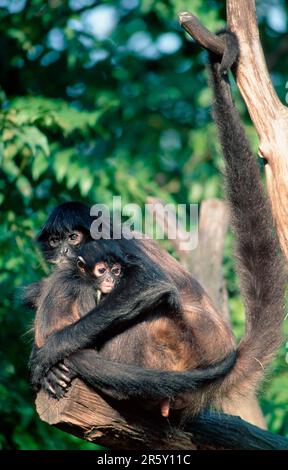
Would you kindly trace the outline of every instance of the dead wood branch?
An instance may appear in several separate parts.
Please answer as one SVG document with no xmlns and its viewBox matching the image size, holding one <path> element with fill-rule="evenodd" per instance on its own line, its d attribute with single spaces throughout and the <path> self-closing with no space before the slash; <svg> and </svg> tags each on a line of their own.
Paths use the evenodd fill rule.
<svg viewBox="0 0 288 470">
<path fill-rule="evenodd" d="M 237 35 L 240 47 L 240 56 L 236 74 L 236 80 L 258 134 L 259 138 L 259 154 L 266 159 L 267 163 L 265 167 L 268 192 L 281 245 L 284 254 L 288 259 L 288 226 L 287 222 L 288 214 L 288 160 L 287 156 L 288 140 L 288 109 L 280 101 L 276 94 L 269 76 L 260 40 L 256 17 L 255 0 L 227 0 L 227 21 L 229 29 Z M 195 16 L 187 12 L 179 14 L 180 23 L 187 32 L 203 47 L 221 55 L 224 50 L 224 40 L 219 38 L 202 26 Z"/>
<path fill-rule="evenodd" d="M 253 426 L 239 418 L 219 413 L 205 413 L 191 421 L 185 426 L 185 430 L 170 426 L 169 422 L 163 418 L 157 418 L 135 406 L 127 405 L 105 400 L 77 379 L 73 383 L 67 395 L 59 401 L 49 397 L 43 392 L 39 393 L 36 400 L 37 412 L 42 420 L 65 431 L 87 440 L 115 450 L 180 450 L 227 449 L 288 449 L 288 440 Z"/>
</svg>

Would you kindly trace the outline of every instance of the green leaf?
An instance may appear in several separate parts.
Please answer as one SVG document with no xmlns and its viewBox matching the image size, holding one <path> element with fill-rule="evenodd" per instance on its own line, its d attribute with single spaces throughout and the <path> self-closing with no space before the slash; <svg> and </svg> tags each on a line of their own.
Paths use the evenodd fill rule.
<svg viewBox="0 0 288 470">
<path fill-rule="evenodd" d="M 34 159 L 32 165 L 32 177 L 34 180 L 38 180 L 41 175 L 46 171 L 49 166 L 49 161 L 47 157 L 42 153 L 38 153 L 38 154 Z"/>
<path fill-rule="evenodd" d="M 60 150 L 55 152 L 53 161 L 53 165 L 55 173 L 56 178 L 58 182 L 62 182 L 64 178 L 68 173 L 69 172 L 70 164 L 71 159 L 74 154 L 74 148 L 67 148 L 69 149 Z"/>
<path fill-rule="evenodd" d="M 47 138 L 37 127 L 31 126 L 26 126 L 21 128 L 18 132 L 18 138 L 22 145 L 27 145 L 31 150 L 33 155 L 36 156 L 39 149 L 43 151 L 44 155 L 49 156 L 50 152 Z"/>
<path fill-rule="evenodd" d="M 14 161 L 6 159 L 5 158 L 2 164 L 2 169 L 7 176 L 9 180 L 9 181 L 13 181 L 18 175 L 19 173 L 19 169 L 15 163 Z"/>
<path fill-rule="evenodd" d="M 22 175 L 16 180 L 16 186 L 22 195 L 23 196 L 26 198 L 31 198 L 33 190 L 32 191 L 32 187 L 29 181 L 26 177 Z"/>
<path fill-rule="evenodd" d="M 79 186 L 81 193 L 83 197 L 87 195 L 92 187 L 94 182 L 93 174 L 86 168 L 87 169 L 83 168 L 80 174 L 79 182 Z"/>
</svg>

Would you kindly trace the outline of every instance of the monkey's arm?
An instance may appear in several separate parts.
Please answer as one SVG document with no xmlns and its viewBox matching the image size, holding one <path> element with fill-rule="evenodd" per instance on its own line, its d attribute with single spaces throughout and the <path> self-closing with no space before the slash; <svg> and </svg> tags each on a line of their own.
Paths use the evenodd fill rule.
<svg viewBox="0 0 288 470">
<path fill-rule="evenodd" d="M 66 371 L 62 372 L 59 369 L 49 373 L 48 377 L 44 380 L 44 388 L 51 394 L 51 387 L 49 376 L 54 379 L 51 374 L 56 375 L 57 380 L 65 380 L 63 373 L 68 375 L 70 380 L 77 376 L 81 378 L 84 382 L 96 389 L 103 392 L 116 399 L 120 400 L 132 398 L 141 398 L 147 400 L 159 400 L 170 397 L 173 398 L 181 393 L 193 390 L 210 383 L 226 375 L 234 366 L 236 358 L 236 352 L 232 352 L 222 360 L 206 368 L 180 372 L 156 370 L 157 369 L 147 369 L 136 366 L 113 362 L 102 358 L 100 354 L 94 350 L 82 350 L 76 352 L 64 360 L 64 368 L 66 365 Z M 63 391 L 55 386 L 55 381 L 52 386 L 56 391 L 55 395 L 59 398 L 63 395 Z"/>
<path fill-rule="evenodd" d="M 113 336 L 113 328 L 115 325 L 124 324 L 136 318 L 161 304 L 166 303 L 173 307 L 177 308 L 178 294 L 173 285 L 168 283 L 162 282 L 146 286 L 144 290 L 136 276 L 130 276 L 126 283 L 129 284 L 129 292 L 134 292 L 134 297 L 132 298 L 123 290 L 116 293 L 116 289 L 98 306 L 79 320 L 48 337 L 43 347 L 35 351 L 30 360 L 31 382 L 34 387 L 38 387 L 50 368 L 57 363 L 74 352 L 96 344 L 106 331 Z"/>
</svg>

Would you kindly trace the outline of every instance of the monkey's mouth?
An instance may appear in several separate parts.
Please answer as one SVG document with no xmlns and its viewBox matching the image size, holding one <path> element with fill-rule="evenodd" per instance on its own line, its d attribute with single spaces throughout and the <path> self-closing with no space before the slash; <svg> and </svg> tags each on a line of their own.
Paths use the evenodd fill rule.
<svg viewBox="0 0 288 470">
<path fill-rule="evenodd" d="M 114 287 L 114 284 L 112 283 L 105 283 L 105 284 L 103 283 L 101 287 L 101 290 L 103 294 L 106 294 L 111 292 Z"/>
</svg>

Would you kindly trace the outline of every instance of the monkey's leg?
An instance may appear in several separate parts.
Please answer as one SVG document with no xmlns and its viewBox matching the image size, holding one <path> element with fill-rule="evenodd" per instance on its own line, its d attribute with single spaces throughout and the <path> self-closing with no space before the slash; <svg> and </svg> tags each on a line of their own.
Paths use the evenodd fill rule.
<svg viewBox="0 0 288 470">
<path fill-rule="evenodd" d="M 49 369 L 63 359 L 79 349 L 82 349 L 96 344 L 106 330 L 113 331 L 113 325 L 126 322 L 138 317 L 144 312 L 151 311 L 163 303 L 168 303 L 170 298 L 172 306 L 177 303 L 178 293 L 173 285 L 165 282 L 160 282 L 156 285 L 154 281 L 154 285 L 149 285 L 140 292 L 137 284 L 137 295 L 133 298 L 128 298 L 126 292 L 121 296 L 122 292 L 117 293 L 117 302 L 115 299 L 112 292 L 105 301 L 78 321 L 49 336 L 45 342 L 44 346 L 33 353 L 30 360 L 31 382 L 34 387 L 41 385 L 43 380 Z"/>
<path fill-rule="evenodd" d="M 182 392 L 196 389 L 225 375 L 233 368 L 236 358 L 235 351 L 221 361 L 206 368 L 189 371 L 177 372 L 143 368 L 137 366 L 121 364 L 103 359 L 97 351 L 93 350 L 82 350 L 75 353 L 68 358 L 64 360 L 64 364 L 69 370 L 69 378 L 78 376 L 89 385 L 117 399 L 139 398 L 144 399 L 159 400 L 176 396 Z M 54 378 L 49 375 L 49 382 L 55 390 L 54 384 L 50 382 Z"/>
</svg>

